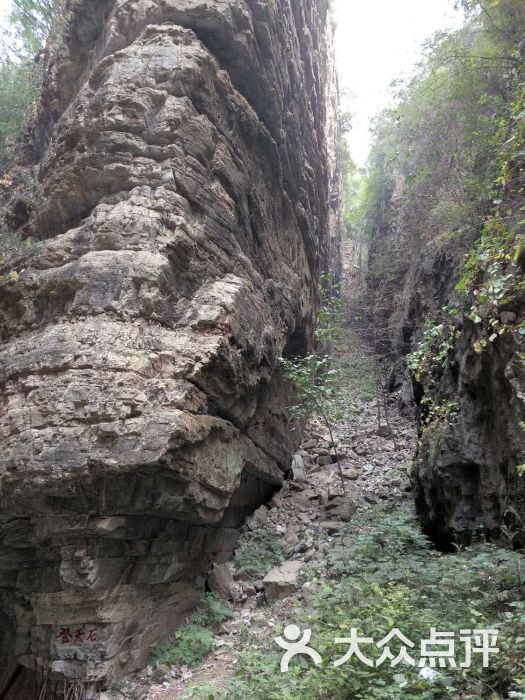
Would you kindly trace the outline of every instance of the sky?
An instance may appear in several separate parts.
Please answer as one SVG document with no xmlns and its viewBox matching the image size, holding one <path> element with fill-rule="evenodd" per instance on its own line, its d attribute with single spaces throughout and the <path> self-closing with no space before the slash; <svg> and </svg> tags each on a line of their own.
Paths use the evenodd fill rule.
<svg viewBox="0 0 525 700">
<path fill-rule="evenodd" d="M 0 0 L 0 21 L 4 19 L 7 15 L 10 9 L 11 4 L 11 0 Z"/>
<path fill-rule="evenodd" d="M 340 84 L 343 95 L 342 108 L 354 114 L 352 130 L 348 138 L 352 157 L 358 166 L 364 165 L 370 148 L 369 128 L 372 118 L 389 104 L 389 86 L 394 79 L 408 75 L 420 56 L 422 43 L 436 31 L 459 26 L 462 16 L 454 7 L 454 0 L 337 0 L 333 3 L 336 23 L 336 47 Z"/>
</svg>

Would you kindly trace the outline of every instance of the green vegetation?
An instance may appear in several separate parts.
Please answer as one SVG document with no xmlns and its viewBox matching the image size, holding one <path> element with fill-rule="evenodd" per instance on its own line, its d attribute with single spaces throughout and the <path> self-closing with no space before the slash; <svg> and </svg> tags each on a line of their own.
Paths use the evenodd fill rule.
<svg viewBox="0 0 525 700">
<path fill-rule="evenodd" d="M 51 32 L 57 28 L 63 18 L 63 11 L 65 0 L 12 0 L 12 8 L 9 18 L 10 33 L 15 42 L 14 48 L 20 57 L 29 57 L 33 56 L 43 49 Z"/>
<path fill-rule="evenodd" d="M 176 632 L 171 640 L 155 647 L 151 654 L 150 663 L 156 663 L 157 662 L 163 665 L 170 665 L 175 664 L 193 667 L 200 665 L 207 655 L 213 651 L 214 645 L 214 634 L 209 630 L 198 625 L 190 624 L 180 628 L 180 630 Z"/>
<path fill-rule="evenodd" d="M 367 288 L 371 291 L 370 310 L 377 339 L 391 338 L 392 329 L 406 311 L 406 294 L 402 291 L 418 261 L 441 258 L 450 267 L 442 271 L 442 277 L 456 274 L 458 263 L 476 239 L 493 204 L 501 201 L 503 191 L 516 174 L 513 154 L 518 153 L 519 130 L 523 128 L 521 97 L 523 90 L 523 70 L 522 39 L 525 29 L 525 6 L 521 0 L 481 0 L 463 3 L 468 16 L 465 25 L 457 31 L 438 33 L 426 45 L 424 58 L 410 81 L 397 84 L 397 103 L 378 117 L 375 126 L 375 141 L 366 173 L 351 206 L 352 230 L 358 245 L 370 250 Z M 509 280 L 495 267 L 487 286 L 488 300 L 503 294 Z M 500 224 L 508 228 L 508 213 L 502 210 Z M 417 331 L 418 320 L 409 319 L 413 327 L 406 332 Z M 508 173 L 504 173 L 501 166 L 502 157 L 509 165 Z M 432 325 L 441 324 L 442 318 L 432 319 Z M 516 262 L 521 252 L 514 247 Z M 486 267 L 483 252 L 480 258 L 482 266 Z M 515 241 L 515 232 L 508 235 Z"/>
<path fill-rule="evenodd" d="M 222 604 L 213 594 L 207 593 L 191 617 L 189 623 L 181 627 L 164 643 L 159 645 L 152 650 L 149 663 L 158 663 L 162 665 L 169 665 L 174 664 L 195 667 L 202 663 L 203 659 L 214 649 L 214 629 L 224 621 L 232 617 L 231 609 Z"/>
<path fill-rule="evenodd" d="M 206 593 L 203 597 L 199 605 L 193 614 L 191 620 L 194 624 L 206 627 L 214 627 L 223 622 L 234 617 L 231 608 L 218 599 L 216 595 L 212 593 Z"/>
<path fill-rule="evenodd" d="M 42 51 L 52 30 L 57 30 L 64 21 L 63 8 L 65 0 L 12 0 L 12 9 L 8 19 L 8 23 L 1 36 L 4 50 L 0 57 L 0 173 L 6 170 L 11 160 L 16 140 L 26 119 L 28 106 L 37 97 L 42 78 L 42 60 L 35 61 L 35 55 Z"/>
<path fill-rule="evenodd" d="M 14 139 L 21 129 L 26 117 L 27 108 L 37 95 L 39 83 L 39 76 L 33 65 L 26 61 L 22 62 L 5 61 L 0 63 L 0 168 L 7 163 L 13 146 Z"/>
<path fill-rule="evenodd" d="M 342 297 L 342 292 L 341 285 L 334 281 L 330 276 L 325 274 L 321 276 L 320 285 L 320 306 L 317 317 L 315 336 L 317 342 L 328 354 L 332 354 L 335 346 L 344 336 L 343 326 L 346 317 L 345 308 L 345 303 Z"/>
<path fill-rule="evenodd" d="M 243 533 L 238 542 L 234 562 L 236 568 L 245 572 L 254 579 L 259 579 L 265 576 L 270 569 L 283 563 L 289 553 L 287 546 L 279 536 L 271 530 L 265 527 Z"/>
<path fill-rule="evenodd" d="M 37 98 L 42 78 L 42 61 L 36 62 L 33 55 L 43 48 L 52 26 L 58 19 L 63 2 L 56 0 L 13 0 L 11 13 L 8 19 L 8 27 L 2 31 L 4 53 L 0 55 L 0 187 L 8 187 L 13 184 L 8 173 L 16 151 L 16 145 L 27 117 L 28 106 Z M 8 221 L 5 212 L 0 212 L 0 265 L 26 248 L 30 243 L 15 232 L 19 222 Z M 16 183 L 17 207 L 27 221 L 42 193 L 40 183 L 28 175 L 19 176 Z M 11 277 L 17 276 L 13 271 Z"/>
<path fill-rule="evenodd" d="M 479 327 L 473 350 L 480 355 L 490 346 L 499 342 L 502 337 L 514 334 L 521 336 L 525 334 L 525 328 L 502 315 L 520 299 L 525 288 L 523 273 L 523 245 L 525 230 L 522 181 L 525 170 L 525 128 L 524 124 L 525 106 L 525 63 L 514 53 L 516 63 L 507 82 L 507 100 L 500 110 L 492 141 L 499 145 L 494 162 L 492 193 L 495 198 L 492 213 L 479 223 L 480 234 L 468 251 L 461 276 L 456 286 L 456 297 L 434 317 L 434 322 L 428 321 L 423 337 L 417 348 L 409 357 L 409 365 L 418 381 L 424 381 L 427 389 L 432 389 L 436 378 L 447 364 L 457 337 L 457 325 L 461 310 L 466 319 Z M 509 1 L 497 4 L 511 8 L 515 5 Z"/>
<path fill-rule="evenodd" d="M 475 327 L 471 334 L 472 351 L 478 355 L 518 346 L 525 326 L 516 320 L 525 289 L 525 212 L 523 183 L 525 172 L 525 54 L 522 47 L 525 30 L 525 4 L 520 0 L 465 0 L 466 22 L 460 30 L 436 34 L 426 45 L 425 56 L 411 80 L 397 86 L 397 104 L 380 115 L 375 125 L 375 141 L 367 171 L 352 203 L 353 235 L 365 239 L 363 246 L 370 249 L 367 306 L 375 346 L 385 353 L 408 352 L 408 364 L 416 381 L 423 385 L 422 418 L 425 432 L 455 419 L 459 409 L 452 396 L 437 395 L 443 373 L 451 370 L 465 325 Z M 521 364 L 525 363 L 525 354 L 518 354 Z"/>
<path fill-rule="evenodd" d="M 346 357 L 336 358 L 335 363 L 339 372 L 339 381 L 344 390 L 345 395 L 351 397 L 355 400 L 370 402 L 377 398 L 377 369 L 373 357 L 365 352 L 353 352 L 350 357 Z M 357 349 L 357 344 L 363 341 L 355 337 L 353 333 L 349 330 L 345 341 L 348 347 Z"/>
<path fill-rule="evenodd" d="M 494 317 L 496 311 L 512 302 L 524 289 L 520 266 L 523 261 L 523 245 L 525 233 L 525 208 L 522 195 L 517 202 L 515 197 L 505 202 L 501 199 L 495 199 L 495 211 L 485 221 L 479 238 L 471 250 L 457 286 L 458 292 L 464 297 L 473 296 L 475 303 L 471 308 L 470 317 L 476 323 L 481 323 L 483 318 Z M 505 195 L 512 193 L 523 195 L 522 181 L 525 164 L 524 152 L 525 146 L 525 62 L 514 82 L 513 98 L 509 106 L 507 119 L 499 122 L 499 137 L 504 143 L 498 158 L 499 171 L 494 184 Z"/>
<path fill-rule="evenodd" d="M 484 544 L 452 555 L 441 554 L 431 547 L 412 517 L 401 512 L 392 513 L 377 509 L 373 514 L 367 513 L 350 526 L 329 552 L 328 571 L 312 569 L 310 573 L 316 583 L 288 620 L 313 631 L 311 645 L 325 660 L 318 668 L 306 659 L 296 657 L 286 675 L 279 672 L 281 653 L 272 638 L 283 632 L 280 626 L 262 639 L 259 632 L 251 637 L 249 646 L 243 649 L 235 677 L 224 692 L 210 687 L 192 689 L 187 697 L 211 700 L 284 700 L 379 700 L 436 700 L 449 699 L 478 700 L 506 697 L 520 698 L 525 686 L 525 638 L 523 631 L 525 604 L 517 601 L 516 592 L 525 584 L 525 561 L 522 554 Z M 464 647 L 459 641 L 460 629 L 499 629 L 498 654 L 491 655 L 489 668 L 483 669 L 480 658 L 474 658 L 471 668 L 437 668 L 438 674 L 432 681 L 422 677 L 418 668 L 402 664 L 392 668 L 389 662 L 373 668 L 355 660 L 336 668 L 333 664 L 348 648 L 334 644 L 335 637 L 348 637 L 352 628 L 357 628 L 360 636 L 370 636 L 377 642 L 395 627 L 416 644 L 410 653 L 418 661 L 419 641 L 428 638 L 431 627 L 456 634 L 458 667 L 464 656 Z M 362 645 L 362 652 L 376 661 L 381 652 L 372 645 Z M 392 653 L 399 653 L 399 644 L 392 644 Z"/>
<path fill-rule="evenodd" d="M 372 156 L 368 192 L 373 204 L 366 223 L 373 228 L 377 227 L 383 199 L 391 196 L 398 178 L 403 178 L 403 188 L 399 195 L 400 216 L 420 247 L 442 235 L 464 230 L 467 234 L 490 200 L 495 172 L 494 158 L 501 145 L 497 115 L 504 116 L 510 91 L 509 74 L 515 70 L 517 58 L 514 46 L 510 46 L 498 30 L 499 20 L 483 13 L 474 16 L 464 28 L 454 33 L 436 35 L 426 48 L 427 57 L 412 80 L 398 89 L 399 105 L 381 115 L 376 125 L 376 143 Z M 503 8 L 518 5 L 513 1 L 501 2 L 497 12 L 505 16 Z M 507 23 L 508 17 L 502 16 L 501 21 Z"/>
<path fill-rule="evenodd" d="M 345 490 L 345 483 L 338 454 L 334 430 L 336 423 L 342 418 L 342 391 L 341 372 L 339 368 L 334 368 L 334 351 L 343 334 L 344 306 L 339 285 L 326 275 L 321 280 L 321 302 L 316 325 L 316 341 L 322 353 L 310 353 L 304 357 L 282 358 L 283 375 L 295 387 L 295 403 L 289 407 L 290 417 L 306 422 L 316 418 L 320 420 L 328 432 L 340 473 L 343 490 Z"/>
<path fill-rule="evenodd" d="M 433 366 L 437 363 L 442 367 L 448 360 L 450 351 L 453 347 L 455 332 L 450 326 L 446 326 L 442 323 L 434 325 L 427 324 L 423 334 L 423 338 L 414 352 L 408 356 L 408 366 L 413 372 L 417 380 L 421 381 L 423 375 L 428 374 Z"/>
</svg>

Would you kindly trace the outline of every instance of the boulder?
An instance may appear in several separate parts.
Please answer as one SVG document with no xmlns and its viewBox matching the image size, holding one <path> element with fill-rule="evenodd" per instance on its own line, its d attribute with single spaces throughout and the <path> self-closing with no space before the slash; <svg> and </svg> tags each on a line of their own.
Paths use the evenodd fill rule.
<svg viewBox="0 0 525 700">
<path fill-rule="evenodd" d="M 325 510 L 331 519 L 339 521 L 349 522 L 354 516 L 358 506 L 354 497 L 348 494 L 344 496 L 338 496 L 328 501 L 328 502 L 325 506 Z"/>
<path fill-rule="evenodd" d="M 342 472 L 344 479 L 354 481 L 358 480 L 360 476 L 360 474 L 357 470 L 351 469 L 343 469 Z"/>
<path fill-rule="evenodd" d="M 266 506 L 262 505 L 251 515 L 246 518 L 246 524 L 251 531 L 255 530 L 263 526 L 266 522 L 268 518 L 269 512 L 268 508 Z"/>
<path fill-rule="evenodd" d="M 227 601 L 233 600 L 236 596 L 237 592 L 237 587 L 235 584 L 231 564 L 227 563 L 221 564 L 214 563 L 212 568 L 208 575 L 208 583 L 210 590 L 220 598 Z"/>
<path fill-rule="evenodd" d="M 294 481 L 301 483 L 306 482 L 306 476 L 305 465 L 303 457 L 299 454 L 295 454 L 292 460 L 292 464 L 291 468 Z"/>
<path fill-rule="evenodd" d="M 295 561 L 288 561 L 282 565 L 271 570 L 266 576 L 263 581 L 265 597 L 268 603 L 272 604 L 294 593 L 298 587 L 298 578 L 300 570 L 304 566 L 303 562 Z"/>
</svg>

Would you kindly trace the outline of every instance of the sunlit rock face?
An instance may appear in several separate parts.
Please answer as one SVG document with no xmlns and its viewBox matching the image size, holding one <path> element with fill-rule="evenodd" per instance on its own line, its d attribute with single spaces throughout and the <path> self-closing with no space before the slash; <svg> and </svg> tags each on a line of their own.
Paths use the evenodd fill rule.
<svg viewBox="0 0 525 700">
<path fill-rule="evenodd" d="M 49 698 L 62 697 L 65 688 L 84 686 L 84 698 L 94 697 L 108 682 L 144 665 L 151 647 L 182 621 L 197 600 L 212 562 L 226 561 L 234 546 L 238 524 L 281 483 L 293 446 L 284 415 L 289 395 L 278 368 L 280 354 L 305 351 L 311 342 L 319 273 L 328 268 L 337 248 L 336 96 L 327 0 L 118 0 L 75 0 L 67 11 L 69 19 L 49 57 L 44 86 L 27 142 L 43 187 L 33 232 L 43 240 L 16 264 L 18 274 L 2 283 L 0 302 L 0 626 L 4 659 L 0 681 L 6 699 L 36 697 L 43 686 Z"/>
</svg>

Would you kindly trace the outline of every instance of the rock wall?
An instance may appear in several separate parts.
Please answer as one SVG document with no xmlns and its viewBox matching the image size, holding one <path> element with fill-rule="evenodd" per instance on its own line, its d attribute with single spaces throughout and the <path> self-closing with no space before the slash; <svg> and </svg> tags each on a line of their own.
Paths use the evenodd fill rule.
<svg viewBox="0 0 525 700">
<path fill-rule="evenodd" d="M 477 538 L 495 540 L 517 548 L 525 547 L 525 479 L 520 472 L 525 460 L 525 261 L 519 228 L 525 202 L 521 186 L 525 163 L 522 153 L 509 167 L 500 210 L 487 219 L 479 248 L 474 250 L 470 259 L 478 259 L 478 269 L 468 294 L 457 299 L 458 313 L 450 328 L 446 361 L 435 362 L 431 372 L 422 379 L 421 394 L 425 396 L 421 436 L 415 464 L 415 485 L 416 507 L 427 532 L 444 548 L 470 543 Z M 497 277 L 505 278 L 505 287 L 501 293 L 490 292 Z M 512 133 L 517 144 L 524 140 L 517 129 Z M 501 236 L 491 240 L 489 232 L 493 230 Z M 491 299 L 487 302 L 481 301 L 486 293 Z"/>
<path fill-rule="evenodd" d="M 379 351 L 393 364 L 390 391 L 397 393 L 399 408 L 418 419 L 419 437 L 413 472 L 417 512 L 428 535 L 445 550 L 483 538 L 517 547 L 525 546 L 525 479 L 521 474 L 525 460 L 525 268 L 523 216 L 525 201 L 523 194 L 525 129 L 523 120 L 525 73 L 525 54 L 520 43 L 511 77 L 504 72 L 499 107 L 501 111 L 498 131 L 485 140 L 477 158 L 471 162 L 468 147 L 447 152 L 446 132 L 454 130 L 454 101 L 428 112 L 437 115 L 441 133 L 441 148 L 426 150 L 418 162 L 413 159 L 419 145 L 425 143 L 426 131 L 408 139 L 403 129 L 395 159 L 384 160 L 390 144 L 380 144 L 375 182 L 380 194 L 370 215 L 372 222 L 367 297 L 371 334 Z M 508 3 L 507 10 L 516 13 L 516 27 L 524 26 L 523 4 Z M 447 181 L 456 167 L 456 203 L 450 201 Z M 476 117 L 479 107 L 466 104 L 463 113 Z M 439 161 L 446 159 L 445 178 L 439 177 Z M 468 190 L 469 177 L 479 178 L 477 188 Z M 437 154 L 435 162 L 429 159 L 429 153 Z M 397 123 L 406 118 L 401 110 Z"/>
<path fill-rule="evenodd" d="M 234 547 L 237 525 L 281 483 L 294 447 L 284 416 L 289 392 L 278 369 L 280 354 L 305 351 L 311 343 L 319 274 L 337 257 L 338 188 L 336 91 L 328 0 L 71 0 L 66 24 L 49 55 L 42 94 L 26 139 L 27 169 L 38 182 L 38 205 L 25 209 L 15 191 L 6 210 L 21 232 L 40 241 L 4 275 L 0 297 L 0 620 L 2 661 L 0 693 L 3 698 L 60 697 L 71 687 L 91 698 L 110 681 L 143 666 L 151 647 L 183 620 L 201 592 L 211 563 L 225 561 Z"/>
<path fill-rule="evenodd" d="M 521 424 L 525 417 L 523 407 L 525 376 L 520 358 L 525 344 L 513 333 L 499 340 L 481 353 L 473 347 L 483 335 L 479 327 L 466 317 L 458 323 L 458 340 L 452 352 L 449 366 L 430 395 L 440 405 L 453 401 L 454 418 L 434 421 L 423 431 L 415 466 L 415 484 L 416 506 L 424 527 L 437 544 L 447 549 L 457 544 L 471 544 L 475 538 L 496 539 L 517 547 L 525 546 L 522 522 L 525 502 L 525 485 L 516 472 L 516 466 L 522 463 L 525 452 L 525 439 Z"/>
<path fill-rule="evenodd" d="M 463 234 L 434 240 L 417 240 L 419 231 L 406 226 L 399 214 L 399 192 L 390 191 L 386 213 L 372 240 L 368 287 L 371 315 L 378 349 L 393 365 L 389 383 L 402 413 L 415 416 L 419 424 L 419 442 L 414 458 L 413 480 L 417 513 L 427 534 L 446 551 L 480 538 L 525 547 L 525 479 L 519 475 L 518 467 L 525 462 L 525 328 L 525 257 L 519 253 L 522 242 L 521 224 L 524 201 L 522 187 L 525 165 L 522 152 L 501 179 L 504 183 L 498 209 L 470 226 Z M 498 279 L 505 280 L 500 295 L 494 291 Z M 468 284 L 463 285 L 469 266 L 474 270 Z M 512 142 L 524 139 L 515 127 Z"/>
<path fill-rule="evenodd" d="M 430 242 L 394 268 L 382 287 L 376 262 L 372 259 L 369 292 L 379 350 L 391 364 L 390 391 L 396 396 L 398 409 L 405 415 L 411 415 L 419 422 L 420 438 L 414 457 L 413 481 L 417 513 L 426 532 L 436 544 L 447 550 L 482 537 L 524 547 L 525 479 L 519 478 L 516 467 L 525 461 L 524 405 L 525 377 L 523 370 L 524 340 L 521 329 L 525 318 L 525 298 L 520 285 L 525 269 L 509 264 L 508 271 L 516 281 L 516 289 L 477 323 L 472 320 L 472 307 L 478 303 L 479 291 L 462 296 L 454 290 L 462 275 L 465 262 L 480 236 L 481 225 L 476 232 L 445 246 Z M 395 198 L 390 222 L 372 242 L 372 254 L 383 260 L 405 248 L 412 250 L 409 232 L 395 226 Z M 432 328 L 441 325 L 447 330 L 432 343 L 425 344 L 425 367 L 420 376 L 407 368 L 407 355 L 417 350 L 427 322 Z M 513 219 L 507 214 L 512 208 L 516 225 L 524 198 L 506 196 L 501 206 L 511 228 Z M 455 306 L 457 315 L 452 322 L 443 309 Z M 483 275 L 476 281 L 482 286 Z M 497 335 L 505 327 L 505 334 Z"/>
<path fill-rule="evenodd" d="M 411 196 L 407 179 L 400 171 L 389 173 L 392 182 L 385 189 L 380 209 L 376 214 L 370 242 L 367 265 L 366 293 L 367 313 L 374 329 L 377 349 L 386 357 L 397 358 L 407 355 L 414 349 L 421 336 L 421 331 L 426 319 L 432 318 L 448 301 L 461 274 L 467 251 L 480 232 L 474 227 L 465 227 L 460 236 L 436 235 L 436 231 L 423 225 L 407 214 L 407 208 L 419 206 L 419 201 Z M 432 196 L 439 197 L 438 191 Z"/>
</svg>

